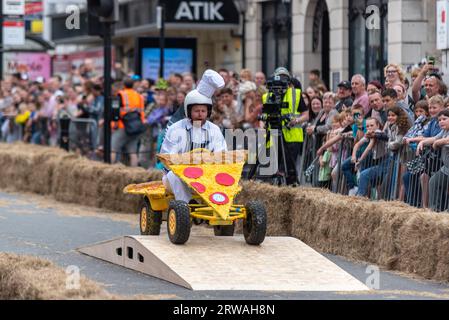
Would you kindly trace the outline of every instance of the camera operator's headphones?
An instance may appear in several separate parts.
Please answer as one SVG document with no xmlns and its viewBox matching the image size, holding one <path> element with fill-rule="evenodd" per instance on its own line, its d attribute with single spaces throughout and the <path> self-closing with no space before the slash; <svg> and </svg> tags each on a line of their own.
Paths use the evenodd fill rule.
<svg viewBox="0 0 449 320">
<path fill-rule="evenodd" d="M 186 97 L 185 99 L 184 106 L 185 115 L 189 118 L 191 118 L 191 110 L 194 105 L 206 105 L 208 108 L 208 113 L 207 117 L 209 118 L 211 116 L 212 110 L 212 103 L 213 105 L 212 99 L 205 96 L 196 90 L 192 90 Z"/>
</svg>

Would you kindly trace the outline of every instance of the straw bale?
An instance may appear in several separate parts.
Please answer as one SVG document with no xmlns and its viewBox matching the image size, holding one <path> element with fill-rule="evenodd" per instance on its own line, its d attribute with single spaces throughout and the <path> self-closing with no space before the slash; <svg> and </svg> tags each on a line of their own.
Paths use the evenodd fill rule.
<svg viewBox="0 0 449 320">
<path fill-rule="evenodd" d="M 14 254 L 0 253 L 0 299 L 5 300 L 38 300 L 83 299 L 112 299 L 116 297 L 108 293 L 96 283 L 82 276 L 80 278 L 79 289 L 66 287 L 67 275 L 63 269 L 46 260 L 28 256 L 19 256 Z"/>
<path fill-rule="evenodd" d="M 265 183 L 242 181 L 242 190 L 236 198 L 235 203 L 244 205 L 250 201 L 255 200 L 261 201 L 265 206 L 268 218 L 267 233 L 270 236 L 285 236 L 291 234 L 291 211 L 293 203 L 294 189 L 286 187 L 284 188 L 275 187 Z M 241 227 L 239 226 L 239 232 Z"/>
<path fill-rule="evenodd" d="M 449 215 L 411 207 L 400 202 L 372 202 L 366 199 L 337 195 L 325 190 L 306 188 L 277 187 L 255 182 L 241 181 L 242 189 L 234 203 L 244 204 L 252 200 L 261 200 L 267 209 L 268 223 L 267 234 L 271 236 L 294 236 L 319 251 L 343 256 L 348 258 L 376 264 L 389 269 L 412 273 L 431 279 L 449 281 Z M 57 200 L 82 204 L 131 213 L 137 213 L 142 197 L 122 193 L 126 185 L 161 180 L 162 171 L 137 168 L 128 168 L 121 165 L 109 165 L 84 159 L 56 148 L 17 144 L 10 145 L 0 144 L 0 164 L 1 172 L 0 187 L 21 191 L 26 191 L 52 195 Z"/>
</svg>

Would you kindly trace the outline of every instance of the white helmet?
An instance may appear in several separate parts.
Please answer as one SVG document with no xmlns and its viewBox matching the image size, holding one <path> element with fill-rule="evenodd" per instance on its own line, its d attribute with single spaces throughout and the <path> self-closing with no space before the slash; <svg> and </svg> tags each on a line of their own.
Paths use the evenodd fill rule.
<svg viewBox="0 0 449 320">
<path fill-rule="evenodd" d="M 191 108 L 195 105 L 207 105 L 208 107 L 208 116 L 210 116 L 212 109 L 212 103 L 213 105 L 212 99 L 205 96 L 198 91 L 196 90 L 192 90 L 186 97 L 184 103 L 184 109 L 186 117 L 190 118 L 190 114 Z"/>
</svg>

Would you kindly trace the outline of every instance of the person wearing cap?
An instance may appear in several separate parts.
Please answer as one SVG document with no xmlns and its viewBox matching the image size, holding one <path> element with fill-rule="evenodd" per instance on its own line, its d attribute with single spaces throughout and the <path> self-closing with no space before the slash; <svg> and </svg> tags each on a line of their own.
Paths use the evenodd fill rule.
<svg viewBox="0 0 449 320">
<path fill-rule="evenodd" d="M 133 89 L 134 85 L 134 80 L 130 78 L 126 78 L 124 81 L 124 89 L 118 92 L 118 96 L 120 100 L 120 119 L 116 122 L 112 122 L 111 126 L 114 130 L 111 137 L 111 162 L 115 163 L 117 157 L 117 153 L 121 153 L 123 148 L 129 155 L 131 167 L 138 167 L 138 143 L 140 138 L 140 134 L 133 135 L 129 135 L 126 133 L 125 126 L 123 119 L 127 113 L 136 111 L 140 114 L 140 118 L 143 124 L 145 118 L 144 113 L 144 100 L 143 96 Z"/>
<path fill-rule="evenodd" d="M 340 82 L 338 85 L 337 95 L 338 101 L 335 107 L 338 112 L 341 112 L 349 108 L 353 105 L 353 101 L 351 96 L 352 94 L 352 87 L 350 82 L 345 80 L 345 81 Z"/>
<path fill-rule="evenodd" d="M 177 154 L 186 153 L 196 149 L 206 149 L 212 152 L 228 151 L 225 139 L 219 127 L 211 122 L 207 120 L 211 115 L 212 109 L 212 98 L 216 90 L 224 87 L 225 83 L 222 76 L 213 70 L 207 70 L 204 74 L 196 89 L 192 90 L 185 98 L 184 107 L 185 118 L 173 124 L 168 128 L 160 150 L 160 154 Z M 176 200 L 184 201 L 188 203 L 192 197 L 189 187 L 185 184 L 172 172 L 164 168 L 163 182 L 168 191 L 173 193 Z"/>
<path fill-rule="evenodd" d="M 297 174 L 296 169 L 291 169 L 296 167 L 296 161 L 302 150 L 302 143 L 304 140 L 303 133 L 303 129 L 296 124 L 309 120 L 308 119 L 307 107 L 302 98 L 302 89 L 296 89 L 291 81 L 291 76 L 288 70 L 283 67 L 278 67 L 273 74 L 273 77 L 280 77 L 280 79 L 288 81 L 289 85 L 288 89 L 284 95 L 283 102 L 288 104 L 288 108 L 281 108 L 281 115 L 290 117 L 292 121 L 283 123 L 282 134 L 285 142 L 287 163 L 288 168 L 284 168 L 285 171 L 293 171 Z M 290 173 L 291 180 L 286 182 L 289 184 L 293 184 L 297 182 L 297 177 Z M 269 93 L 263 95 L 262 101 L 265 104 L 268 100 Z M 271 138 L 266 145 L 267 149 L 271 147 Z"/>
</svg>

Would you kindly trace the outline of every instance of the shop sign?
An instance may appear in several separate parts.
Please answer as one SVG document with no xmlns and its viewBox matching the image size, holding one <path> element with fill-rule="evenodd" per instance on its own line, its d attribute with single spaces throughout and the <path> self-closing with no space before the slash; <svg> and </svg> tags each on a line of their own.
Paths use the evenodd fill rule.
<svg viewBox="0 0 449 320">
<path fill-rule="evenodd" d="M 442 0 L 437 2 L 437 24 L 436 22 L 437 48 L 439 50 L 444 50 L 449 48 L 449 25 L 448 20 L 449 0 Z"/>
<path fill-rule="evenodd" d="M 239 24 L 239 14 L 233 2 L 228 0 L 218 1 L 185 1 L 175 0 L 173 1 L 169 1 L 166 6 L 166 22 L 173 23 L 199 23 L 232 24 Z"/>
<path fill-rule="evenodd" d="M 27 53 L 23 52 L 17 53 L 8 52 L 4 53 L 3 66 L 4 74 L 13 74 L 18 72 L 25 73 L 29 76 L 29 79 L 33 81 L 41 77 L 45 79 L 49 79 L 51 71 L 51 59 L 49 54 L 45 53 Z"/>
<path fill-rule="evenodd" d="M 25 0 L 2 0 L 3 2 L 3 10 L 2 14 L 5 15 L 24 15 L 25 13 Z"/>
</svg>

